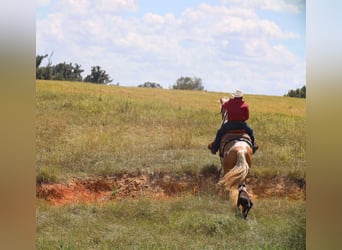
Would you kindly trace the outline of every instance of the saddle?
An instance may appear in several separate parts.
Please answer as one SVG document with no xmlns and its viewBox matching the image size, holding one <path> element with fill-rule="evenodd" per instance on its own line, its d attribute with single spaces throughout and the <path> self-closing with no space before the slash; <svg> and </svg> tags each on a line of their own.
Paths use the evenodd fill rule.
<svg viewBox="0 0 342 250">
<path fill-rule="evenodd" d="M 252 144 L 250 136 L 247 134 L 245 130 L 230 130 L 229 132 L 225 133 L 222 137 L 220 144 L 219 153 L 220 157 L 223 157 L 224 149 L 228 143 L 232 142 L 233 141 L 242 141 L 246 142 L 252 149 Z"/>
</svg>

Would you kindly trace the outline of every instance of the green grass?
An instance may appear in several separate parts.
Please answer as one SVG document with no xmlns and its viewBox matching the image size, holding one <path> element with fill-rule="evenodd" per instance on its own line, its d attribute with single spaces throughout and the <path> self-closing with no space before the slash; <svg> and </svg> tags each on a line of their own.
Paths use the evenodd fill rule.
<svg viewBox="0 0 342 250">
<path fill-rule="evenodd" d="M 135 201 L 125 200 L 99 205 L 72 205 L 61 207 L 51 207 L 45 204 L 40 204 L 37 209 L 39 216 L 37 220 L 37 232 L 38 238 L 36 244 L 37 249 L 305 249 L 305 206 L 303 201 L 291 202 L 284 200 L 264 200 L 255 202 L 255 207 L 251 211 L 247 221 L 243 220 L 240 215 L 236 214 L 234 209 L 228 206 L 226 201 L 210 195 L 205 195 L 200 197 L 184 196 L 172 201 L 160 201 L 156 202 L 144 199 Z"/>
<path fill-rule="evenodd" d="M 180 171 L 187 169 L 195 173 L 203 166 L 214 163 L 220 165 L 218 156 L 212 156 L 207 149 L 207 144 L 212 141 L 220 123 L 218 98 L 228 94 L 203 92 L 106 86 L 71 82 L 45 81 L 37 81 L 37 168 L 57 168 L 60 174 L 57 178 L 66 179 L 72 176 L 109 175 L 124 172 L 133 172 L 148 168 L 153 171 Z M 296 98 L 257 96 L 248 96 L 244 97 L 251 105 L 251 117 L 248 124 L 254 129 L 256 140 L 261 147 L 254 156 L 254 166 L 279 170 L 283 173 L 297 171 L 305 172 L 305 100 Z"/>
<path fill-rule="evenodd" d="M 37 81 L 36 94 L 37 105 L 36 122 L 36 160 L 37 183 L 49 183 L 66 181 L 74 177 L 82 178 L 149 171 L 178 174 L 187 173 L 196 174 L 214 171 L 220 164 L 219 158 L 210 154 L 206 144 L 212 141 L 220 123 L 219 106 L 218 99 L 229 94 L 205 92 L 106 86 L 73 82 Z M 77 204 L 54 207 L 37 198 L 36 218 L 37 222 L 37 234 L 36 245 L 37 249 L 305 249 L 305 201 L 290 201 L 285 198 L 256 200 L 247 222 L 235 215 L 235 210 L 229 206 L 229 202 L 216 196 L 212 189 L 196 196 L 190 195 L 180 195 L 177 199 L 156 201 L 147 199 L 114 201 L 103 204 Z M 305 179 L 306 168 L 305 151 L 305 99 L 268 96 L 246 95 L 251 111 L 249 123 L 254 130 L 259 149 L 253 157 L 252 175 L 263 178 L 281 175 L 297 179 Z"/>
</svg>

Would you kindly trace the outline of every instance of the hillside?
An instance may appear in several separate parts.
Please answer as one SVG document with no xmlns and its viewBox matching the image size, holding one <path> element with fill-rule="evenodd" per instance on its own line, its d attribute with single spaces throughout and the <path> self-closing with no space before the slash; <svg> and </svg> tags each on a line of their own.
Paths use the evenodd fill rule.
<svg viewBox="0 0 342 250">
<path fill-rule="evenodd" d="M 212 141 L 220 123 L 218 98 L 230 95 L 226 93 L 218 93 L 109 86 L 69 82 L 47 81 L 37 81 L 37 134 L 36 139 L 37 151 L 37 170 L 48 172 L 60 180 L 75 176 L 104 175 L 123 172 L 149 171 L 198 172 L 202 166 L 214 164 L 219 165 L 219 157 L 211 155 L 207 149 L 207 144 Z M 281 97 L 245 95 L 245 100 L 250 104 L 251 114 L 248 122 L 253 129 L 260 148 L 254 158 L 253 169 L 266 169 L 271 172 L 284 173 L 295 172 L 303 177 L 305 172 L 305 115 L 306 105 L 304 99 Z"/>
<path fill-rule="evenodd" d="M 215 187 L 220 162 L 217 155 L 211 155 L 206 145 L 213 139 L 220 122 L 218 98 L 231 95 L 227 93 L 218 93 L 106 86 L 73 82 L 37 81 L 36 89 L 37 111 L 36 115 L 37 229 L 36 249 L 219 249 L 305 249 L 305 175 L 306 171 L 305 150 L 305 100 L 296 98 L 250 95 L 245 96 L 251 110 L 249 124 L 253 129 L 260 148 L 254 156 L 250 173 L 246 181 L 248 190 L 255 204 L 246 223 L 236 213 L 234 207 L 229 207 L 227 198 L 218 196 Z"/>
</svg>

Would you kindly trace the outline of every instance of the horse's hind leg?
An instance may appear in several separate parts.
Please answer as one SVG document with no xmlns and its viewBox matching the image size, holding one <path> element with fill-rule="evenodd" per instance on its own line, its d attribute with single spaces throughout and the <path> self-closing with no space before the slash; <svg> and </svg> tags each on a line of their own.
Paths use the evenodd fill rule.
<svg viewBox="0 0 342 250">
<path fill-rule="evenodd" d="M 248 208 L 244 208 L 243 211 L 243 217 L 246 221 L 248 213 L 249 209 Z"/>
</svg>

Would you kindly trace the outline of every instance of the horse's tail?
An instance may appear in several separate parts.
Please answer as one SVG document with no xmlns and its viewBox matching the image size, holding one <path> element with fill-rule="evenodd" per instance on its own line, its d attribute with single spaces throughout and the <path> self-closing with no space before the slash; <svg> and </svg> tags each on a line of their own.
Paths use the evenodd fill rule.
<svg viewBox="0 0 342 250">
<path fill-rule="evenodd" d="M 246 159 L 246 151 L 247 150 L 243 149 L 237 152 L 237 160 L 236 164 L 230 171 L 226 173 L 218 183 L 217 185 L 220 187 L 224 187 L 225 191 L 231 190 L 235 188 L 236 189 L 238 185 L 244 181 L 248 174 L 249 168 L 249 166 Z"/>
</svg>

